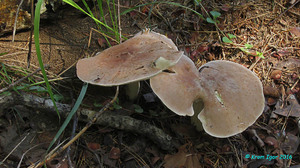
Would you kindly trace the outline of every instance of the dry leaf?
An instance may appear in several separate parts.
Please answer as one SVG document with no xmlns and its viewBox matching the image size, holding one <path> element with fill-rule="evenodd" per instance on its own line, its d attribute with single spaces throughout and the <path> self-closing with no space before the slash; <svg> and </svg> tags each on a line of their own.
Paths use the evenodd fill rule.
<svg viewBox="0 0 300 168">
<path fill-rule="evenodd" d="M 116 160 L 120 158 L 120 149 L 115 147 L 112 147 L 112 148 L 109 154 L 109 158 L 111 159 L 115 159 Z"/>
<path fill-rule="evenodd" d="M 294 95 L 291 95 L 288 101 L 289 102 L 288 105 L 287 105 L 282 108 L 281 107 L 280 103 L 277 103 L 276 108 L 275 106 L 276 110 L 273 112 L 279 115 L 285 116 L 289 116 L 287 115 L 294 117 L 300 117 L 300 106 L 296 99 Z"/>
<path fill-rule="evenodd" d="M 95 143 L 91 142 L 92 143 L 87 143 L 87 147 L 92 150 L 95 151 L 95 150 L 99 150 L 100 148 L 100 144 L 99 143 Z"/>
<path fill-rule="evenodd" d="M 199 159 L 200 155 L 196 153 L 192 152 L 191 152 L 187 150 L 188 144 L 186 144 L 178 148 L 178 153 L 177 153 L 173 155 L 166 155 L 164 160 L 165 160 L 164 168 L 181 168 L 183 167 L 186 168 L 199 168 L 203 167 L 200 164 Z"/>
<path fill-rule="evenodd" d="M 298 147 L 300 143 L 300 141 L 299 137 L 292 134 L 289 134 L 288 132 L 287 136 L 286 136 L 284 141 L 281 145 L 281 147 L 286 154 L 292 154 L 296 152 Z"/>
<path fill-rule="evenodd" d="M 290 32 L 298 37 L 300 37 L 300 27 L 293 27 L 290 31 Z"/>
</svg>

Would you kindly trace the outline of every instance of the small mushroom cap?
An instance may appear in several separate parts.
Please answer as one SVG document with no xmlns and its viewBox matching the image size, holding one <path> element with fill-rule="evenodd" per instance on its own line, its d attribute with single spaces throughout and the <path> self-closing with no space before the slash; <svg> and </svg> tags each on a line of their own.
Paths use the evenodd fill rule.
<svg viewBox="0 0 300 168">
<path fill-rule="evenodd" d="M 153 91 L 168 108 L 177 114 L 182 116 L 186 116 L 186 115 L 190 116 L 194 115 L 193 104 L 194 100 L 198 98 L 201 92 L 201 87 L 199 82 L 198 71 L 191 59 L 184 55 L 180 59 L 177 64 L 171 67 L 167 70 L 151 78 L 150 79 L 150 85 Z"/>
<path fill-rule="evenodd" d="M 262 85 L 258 77 L 252 72 L 243 66 L 239 64 L 228 61 L 220 61 L 212 61 L 199 68 L 200 82 L 203 89 L 204 93 L 201 97 L 204 103 L 204 109 L 199 113 L 198 117 L 202 123 L 204 130 L 209 134 L 216 137 L 225 138 L 243 132 L 248 127 L 253 124 L 262 113 L 264 106 L 264 98 Z"/>
<path fill-rule="evenodd" d="M 166 68 L 170 66 L 175 65 L 183 54 L 183 52 L 177 50 L 177 48 L 173 42 L 165 36 L 146 30 L 145 32 L 139 33 L 132 38 L 118 45 L 111 47 L 96 55 L 96 56 L 79 60 L 77 64 L 77 75 L 79 79 L 85 82 L 97 85 L 108 86 L 113 86 L 120 85 L 137 81 L 147 79 L 161 72 L 163 69 L 154 65 L 161 62 L 158 60 L 166 60 L 167 64 L 162 65 L 168 65 Z"/>
</svg>

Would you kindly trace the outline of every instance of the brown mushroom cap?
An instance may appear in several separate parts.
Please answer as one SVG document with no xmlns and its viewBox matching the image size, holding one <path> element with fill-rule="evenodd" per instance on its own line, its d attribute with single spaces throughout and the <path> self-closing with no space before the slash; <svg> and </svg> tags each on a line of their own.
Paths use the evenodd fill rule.
<svg viewBox="0 0 300 168">
<path fill-rule="evenodd" d="M 150 85 L 153 91 L 167 107 L 175 113 L 182 116 L 186 116 L 186 115 L 190 116 L 194 115 L 193 104 L 194 100 L 198 99 L 200 95 L 201 91 L 201 87 L 199 82 L 198 71 L 191 59 L 184 55 L 180 59 L 177 64 L 169 68 L 168 71 L 163 72 L 151 78 L 150 79 Z"/>
<path fill-rule="evenodd" d="M 184 55 L 175 66 L 169 68 L 170 71 L 174 71 L 176 73 L 166 73 L 164 72 L 150 79 L 150 84 L 153 90 L 166 106 L 178 115 L 194 115 L 193 103 L 197 101 L 204 105 L 204 109 L 194 112 L 197 114 L 201 111 L 198 117 L 202 123 L 204 130 L 209 134 L 216 137 L 229 137 L 244 131 L 248 126 L 252 125 L 261 114 L 264 107 L 264 97 L 261 82 L 255 74 L 241 65 L 228 61 L 212 61 L 200 67 L 198 72 L 192 61 Z"/>
<path fill-rule="evenodd" d="M 121 44 L 111 47 L 96 55 L 96 56 L 79 60 L 77 64 L 77 75 L 82 81 L 96 85 L 109 86 L 113 86 L 120 85 L 136 81 L 147 79 L 159 73 L 170 66 L 175 65 L 183 54 L 183 52 L 177 50 L 177 48 L 171 40 L 164 36 L 157 33 L 154 33 L 147 30 L 145 32 L 136 34 L 137 35 Z"/>
<path fill-rule="evenodd" d="M 209 134 L 213 136 L 222 138 L 231 136 L 243 132 L 248 127 L 254 123 L 258 117 L 262 114 L 264 106 L 264 98 L 262 85 L 258 77 L 252 72 L 243 66 L 239 64 L 228 61 L 223 61 L 219 60 L 217 61 L 212 61 L 202 66 L 199 70 L 200 82 L 205 94 L 201 96 L 204 103 L 204 109 L 199 113 L 198 117 L 202 123 L 204 130 Z"/>
</svg>

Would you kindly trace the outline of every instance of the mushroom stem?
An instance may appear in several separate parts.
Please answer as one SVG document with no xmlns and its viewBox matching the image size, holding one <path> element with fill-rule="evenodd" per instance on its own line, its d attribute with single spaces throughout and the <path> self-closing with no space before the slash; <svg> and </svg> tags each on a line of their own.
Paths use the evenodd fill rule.
<svg viewBox="0 0 300 168">
<path fill-rule="evenodd" d="M 191 116 L 191 121 L 194 126 L 195 126 L 198 131 L 203 131 L 203 127 L 201 122 L 199 122 L 198 116 L 203 109 L 204 107 L 204 103 L 202 99 L 198 99 L 194 101 L 193 104 L 194 114 L 195 115 Z"/>
<path fill-rule="evenodd" d="M 140 89 L 140 83 L 139 81 L 137 82 L 133 82 L 126 85 L 125 86 L 125 91 L 127 96 L 129 100 L 133 102 L 137 97 Z"/>
</svg>

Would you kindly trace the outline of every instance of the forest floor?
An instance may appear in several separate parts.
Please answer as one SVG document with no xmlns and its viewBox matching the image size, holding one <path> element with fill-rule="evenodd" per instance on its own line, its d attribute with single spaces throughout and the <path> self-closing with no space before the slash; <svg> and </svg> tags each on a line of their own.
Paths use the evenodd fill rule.
<svg viewBox="0 0 300 168">
<path fill-rule="evenodd" d="M 166 108 L 153 93 L 148 82 L 143 80 L 138 98 L 133 102 L 128 100 L 124 92 L 125 88 L 121 86 L 118 101 L 104 113 L 102 119 L 107 121 L 99 121 L 91 127 L 65 151 L 47 163 L 47 167 L 105 167 L 144 168 L 148 167 L 183 168 L 222 167 L 230 168 L 239 167 L 300 167 L 300 103 L 300 58 L 300 0 L 254 1 L 241 0 L 237 1 L 224 0 L 202 2 L 203 8 L 190 0 L 178 1 L 182 6 L 158 3 L 141 6 L 121 16 L 120 25 L 122 35 L 128 39 L 147 27 L 153 31 L 163 34 L 172 39 L 179 49 L 192 59 L 197 67 L 213 60 L 229 60 L 245 66 L 256 74 L 264 85 L 265 110 L 258 120 L 244 132 L 228 138 L 215 138 L 202 131 L 197 131 L 191 123 L 190 118 L 176 115 Z M 39 160 L 47 153 L 47 148 L 79 95 L 82 83 L 76 76 L 75 65 L 79 59 L 92 56 L 109 47 L 103 35 L 95 31 L 90 35 L 91 28 L 97 29 L 97 25 L 91 18 L 74 8 L 66 4 L 51 12 L 46 12 L 41 16 L 40 37 L 41 50 L 44 63 L 48 65 L 47 72 L 63 117 L 59 119 L 52 104 L 44 103 L 50 99 L 43 84 L 29 85 L 44 81 L 39 72 L 9 90 L 0 94 L 0 167 L 27 167 Z M 6 87 L 39 68 L 34 43 L 32 46 L 30 68 L 28 68 L 28 52 L 30 28 L 17 32 L 15 42 L 11 42 L 12 36 L 10 32 L 0 36 L 0 48 L 1 76 L 0 89 Z M 90 86 L 80 108 L 94 111 L 98 111 L 114 97 L 115 87 Z M 58 146 L 65 143 L 84 127 L 87 118 L 79 114 L 74 125 L 70 124 L 55 144 Z M 121 1 L 119 7 L 121 12 L 134 6 L 145 4 L 147 0 Z M 205 20 L 209 11 L 218 11 L 221 15 L 215 18 L 216 25 Z M 108 26 L 112 26 L 107 9 L 103 7 Z M 231 42 L 221 39 L 225 36 L 231 37 L 227 34 L 235 35 Z M 153 136 L 169 136 L 170 141 L 162 140 Z M 203 20 L 198 14 L 181 6 L 192 9 L 203 15 Z M 148 128 L 161 131 L 161 133 L 154 133 Z M 113 40 L 109 40 L 112 45 L 117 45 Z M 97 9 L 91 4 L 91 9 Z M 88 47 L 89 38 L 91 43 Z"/>
</svg>

